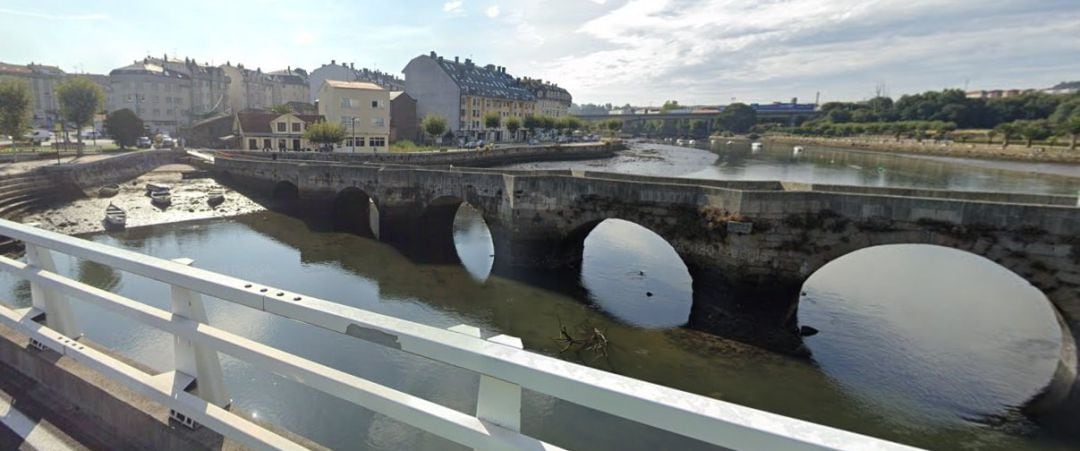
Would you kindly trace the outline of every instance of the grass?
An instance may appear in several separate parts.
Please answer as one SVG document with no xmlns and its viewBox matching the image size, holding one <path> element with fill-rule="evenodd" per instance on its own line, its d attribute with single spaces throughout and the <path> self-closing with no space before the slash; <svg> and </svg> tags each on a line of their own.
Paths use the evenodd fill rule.
<svg viewBox="0 0 1080 451">
<path fill-rule="evenodd" d="M 390 144 L 390 152 L 400 153 L 421 152 L 435 152 L 445 148 L 446 147 L 441 148 L 433 146 L 424 146 L 418 145 L 411 141 L 407 140 L 403 140 Z"/>
</svg>

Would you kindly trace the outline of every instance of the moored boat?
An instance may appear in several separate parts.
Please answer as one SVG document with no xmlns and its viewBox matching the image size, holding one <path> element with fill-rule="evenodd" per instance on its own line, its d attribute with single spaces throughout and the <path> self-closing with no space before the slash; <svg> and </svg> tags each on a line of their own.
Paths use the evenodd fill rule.
<svg viewBox="0 0 1080 451">
<path fill-rule="evenodd" d="M 222 204 L 225 200 L 223 192 L 219 190 L 213 190 L 208 193 L 207 197 L 207 201 L 208 205 L 212 206 L 216 206 Z"/>
<path fill-rule="evenodd" d="M 171 204 L 171 195 L 168 189 L 153 191 L 150 193 L 151 201 L 154 205 L 161 206 L 167 206 Z"/>
<path fill-rule="evenodd" d="M 146 193 L 148 196 L 155 192 L 162 191 L 166 192 L 170 191 L 170 187 L 168 185 L 156 183 L 146 183 Z"/>
<path fill-rule="evenodd" d="M 112 185 L 107 185 L 100 188 L 98 192 L 99 197 L 106 198 L 116 196 L 119 192 L 119 185 L 115 184 L 110 184 Z"/>
<path fill-rule="evenodd" d="M 107 229 L 123 229 L 126 225 L 126 212 L 122 209 L 110 203 L 106 209 L 105 216 L 103 222 Z"/>
</svg>

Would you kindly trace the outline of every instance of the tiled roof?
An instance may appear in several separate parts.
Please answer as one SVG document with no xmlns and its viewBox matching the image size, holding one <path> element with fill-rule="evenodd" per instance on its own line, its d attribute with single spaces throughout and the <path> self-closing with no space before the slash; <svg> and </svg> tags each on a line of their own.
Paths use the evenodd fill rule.
<svg viewBox="0 0 1080 451">
<path fill-rule="evenodd" d="M 535 99 L 533 93 L 508 74 L 498 70 L 494 65 L 480 66 L 470 63 L 461 63 L 436 57 L 435 61 L 461 89 L 462 94 L 530 101 Z"/>
<path fill-rule="evenodd" d="M 383 90 L 383 88 L 373 83 L 352 81 L 354 82 L 331 80 L 325 80 L 325 83 L 330 86 L 336 88 L 354 89 L 371 90 Z"/>
<path fill-rule="evenodd" d="M 237 113 L 237 118 L 244 133 L 247 134 L 272 133 L 271 124 L 273 120 L 284 115 L 268 111 L 258 110 L 246 110 Z M 311 124 L 320 120 L 323 116 L 289 113 L 308 124 Z"/>
<path fill-rule="evenodd" d="M 160 65 L 147 62 L 136 62 L 136 63 L 113 70 L 109 75 L 128 74 L 136 74 L 153 75 L 171 78 L 188 79 L 189 75 L 179 72 L 166 69 Z"/>
</svg>

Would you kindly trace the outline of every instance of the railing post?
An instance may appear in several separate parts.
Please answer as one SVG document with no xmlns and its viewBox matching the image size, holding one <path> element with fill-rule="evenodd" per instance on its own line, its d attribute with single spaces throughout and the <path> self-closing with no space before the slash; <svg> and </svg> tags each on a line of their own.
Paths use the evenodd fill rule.
<svg viewBox="0 0 1080 451">
<path fill-rule="evenodd" d="M 79 338 L 81 334 L 74 317 L 69 300 L 64 296 L 51 289 L 42 287 L 38 284 L 31 282 L 31 294 L 33 307 L 45 313 L 48 327 L 60 333 L 73 339 Z M 29 265 L 52 273 L 56 273 L 56 267 L 50 250 L 28 242 L 25 245 L 27 261 Z M 34 345 L 41 348 L 39 344 Z"/>
<path fill-rule="evenodd" d="M 514 431 L 520 431 L 521 415 L 521 386 L 483 374 L 481 374 L 477 402 L 476 417 Z M 522 349 L 523 345 L 520 338 L 503 335 L 498 335 L 488 339 L 488 341 Z M 448 330 L 480 338 L 481 334 L 478 328 L 465 325 L 457 325 Z"/>
<path fill-rule="evenodd" d="M 223 380 L 223 375 L 217 351 L 201 345 L 197 345 L 186 339 L 174 335 L 174 362 L 176 371 L 195 378 L 199 397 L 210 403 L 223 408 L 228 406 L 231 402 L 227 395 Z M 207 324 L 208 320 L 201 295 L 183 287 L 171 285 L 172 312 L 174 317 L 189 319 L 198 323 Z M 191 265 L 194 260 L 183 258 L 172 261 L 185 265 Z M 171 417 L 176 412 L 170 412 Z"/>
</svg>

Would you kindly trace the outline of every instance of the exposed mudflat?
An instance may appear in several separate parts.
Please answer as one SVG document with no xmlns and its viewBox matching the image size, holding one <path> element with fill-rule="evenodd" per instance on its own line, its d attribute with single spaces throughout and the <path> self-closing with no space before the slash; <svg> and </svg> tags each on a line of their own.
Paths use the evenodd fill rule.
<svg viewBox="0 0 1080 451">
<path fill-rule="evenodd" d="M 219 184 L 212 178 L 183 179 L 183 172 L 190 172 L 190 168 L 183 165 L 167 165 L 120 185 L 120 190 L 117 195 L 107 198 L 99 197 L 97 187 L 88 189 L 88 197 L 34 212 L 22 218 L 22 222 L 35 222 L 42 228 L 67 234 L 81 234 L 104 230 L 103 221 L 105 208 L 111 203 L 127 211 L 127 228 L 184 221 L 234 216 L 265 210 L 263 206 L 235 191 Z M 171 187 L 172 205 L 163 208 L 153 205 L 146 193 L 147 182 L 166 184 Z M 213 207 L 207 203 L 207 194 L 212 190 L 221 190 L 227 199 L 220 205 Z"/>
</svg>

